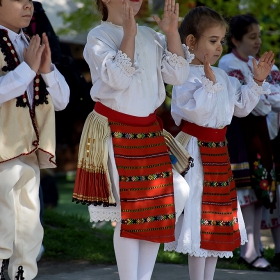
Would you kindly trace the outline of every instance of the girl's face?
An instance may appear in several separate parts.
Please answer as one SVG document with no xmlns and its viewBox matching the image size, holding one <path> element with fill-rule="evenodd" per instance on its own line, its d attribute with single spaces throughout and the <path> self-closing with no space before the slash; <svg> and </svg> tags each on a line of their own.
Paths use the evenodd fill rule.
<svg viewBox="0 0 280 280">
<path fill-rule="evenodd" d="M 194 61 L 193 59 L 192 64 L 198 64 L 196 65 L 203 64 L 203 63 L 205 55 L 207 54 L 207 58 L 209 62 L 211 65 L 215 64 L 222 54 L 224 41 L 225 39 L 226 27 L 222 25 L 216 25 L 216 26 L 205 29 L 203 33 L 200 37 L 195 43 L 193 47 L 193 52 L 192 50 L 192 46 L 189 46 L 191 50 L 194 54 L 195 56 Z"/>
<path fill-rule="evenodd" d="M 257 56 L 255 55 L 259 52 L 261 45 L 261 40 L 260 36 L 261 36 L 260 26 L 257 24 L 252 24 L 249 29 L 248 33 L 247 33 L 243 36 L 241 41 L 236 41 L 238 40 L 233 39 L 233 42 L 236 47 L 235 49 L 242 57 L 247 58 L 249 57 L 247 56 Z"/>
<path fill-rule="evenodd" d="M 122 14 L 122 0 L 109 0 L 108 2 L 110 3 L 106 4 L 108 8 L 109 16 L 111 16 L 114 14 L 118 16 L 121 16 Z M 128 0 L 129 5 L 133 8 L 134 14 L 134 16 L 138 13 L 141 7 L 143 0 Z M 107 1 L 103 0 L 104 3 L 107 3 L 105 2 Z"/>
</svg>

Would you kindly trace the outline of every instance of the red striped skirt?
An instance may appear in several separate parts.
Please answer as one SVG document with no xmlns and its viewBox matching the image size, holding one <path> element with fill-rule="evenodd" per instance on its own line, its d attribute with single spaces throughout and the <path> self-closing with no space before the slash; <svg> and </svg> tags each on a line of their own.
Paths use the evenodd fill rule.
<svg viewBox="0 0 280 280">
<path fill-rule="evenodd" d="M 98 102 L 95 107 L 95 111 L 107 117 L 109 121 L 110 128 L 112 133 L 112 139 L 115 159 L 117 168 L 119 175 L 119 181 L 121 208 L 121 236 L 128 238 L 138 239 L 161 243 L 174 241 L 175 217 L 175 213 L 172 166 L 161 128 L 155 114 L 153 114 L 146 118 L 129 116 L 110 109 Z"/>
<path fill-rule="evenodd" d="M 201 127 L 189 122 L 184 122 L 183 131 L 193 136 L 197 137 L 200 151 L 204 174 L 201 215 L 201 249 L 220 251 L 232 251 L 240 246 L 241 241 L 238 223 L 237 212 L 237 195 L 228 155 L 227 142 L 225 138 L 226 128 L 222 129 L 216 129 Z"/>
</svg>

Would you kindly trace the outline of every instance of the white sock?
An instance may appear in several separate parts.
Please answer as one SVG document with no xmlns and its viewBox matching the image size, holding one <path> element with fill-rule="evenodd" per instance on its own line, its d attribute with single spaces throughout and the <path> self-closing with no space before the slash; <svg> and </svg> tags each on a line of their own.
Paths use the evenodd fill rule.
<svg viewBox="0 0 280 280">
<path fill-rule="evenodd" d="M 120 280 L 150 280 L 152 274 L 160 244 L 147 241 L 127 238 L 120 237 L 120 223 L 118 223 L 115 228 L 114 235 L 114 246 L 117 263 L 119 274 Z"/>
<path fill-rule="evenodd" d="M 272 228 L 271 231 L 272 234 L 275 247 L 275 254 L 280 253 L 280 226 L 274 228 Z"/>
<path fill-rule="evenodd" d="M 190 280 L 204 280 L 204 275 L 206 263 L 206 258 L 200 257 L 196 257 L 188 255 L 188 263 Z"/>
<path fill-rule="evenodd" d="M 261 219 L 262 215 L 261 206 L 256 206 L 255 204 L 251 204 L 251 205 L 243 207 L 241 208 L 244 220 L 248 238 L 248 242 L 243 245 L 240 246 L 240 253 L 241 257 L 245 259 L 248 263 L 250 263 L 256 258 L 261 255 L 260 254 L 259 247 Z M 253 263 L 253 266 L 258 267 L 265 267 L 269 265 L 269 264 L 264 258 L 260 258 Z"/>
<path fill-rule="evenodd" d="M 214 279 L 214 275 L 215 271 L 218 258 L 216 257 L 208 257 L 206 258 L 205 269 L 204 276 L 204 280 L 212 280 Z"/>
</svg>

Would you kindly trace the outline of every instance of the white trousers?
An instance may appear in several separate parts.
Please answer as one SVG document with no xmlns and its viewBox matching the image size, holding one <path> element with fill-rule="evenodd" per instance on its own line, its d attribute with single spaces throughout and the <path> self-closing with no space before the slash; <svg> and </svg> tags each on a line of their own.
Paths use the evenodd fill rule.
<svg viewBox="0 0 280 280">
<path fill-rule="evenodd" d="M 0 263 L 1 260 L 10 258 L 8 272 L 10 279 L 15 279 L 19 266 L 23 266 L 25 280 L 30 280 L 35 278 L 37 274 L 37 265 L 36 258 L 39 252 L 43 237 L 43 229 L 40 222 L 39 215 L 40 210 L 39 195 L 40 172 L 36 154 L 32 153 L 31 155 L 23 156 L 4 163 L 0 164 L 0 249 Z"/>
</svg>

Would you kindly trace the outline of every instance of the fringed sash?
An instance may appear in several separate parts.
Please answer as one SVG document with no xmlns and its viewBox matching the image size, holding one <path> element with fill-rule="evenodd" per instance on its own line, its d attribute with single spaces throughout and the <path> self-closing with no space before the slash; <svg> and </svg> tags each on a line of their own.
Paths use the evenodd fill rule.
<svg viewBox="0 0 280 280">
<path fill-rule="evenodd" d="M 87 118 L 83 130 L 80 142 L 78 158 L 78 163 L 76 177 L 73 194 L 73 201 L 80 202 L 83 204 L 88 204 L 108 206 L 116 206 L 116 203 L 112 193 L 111 183 L 109 175 L 107 161 L 108 163 L 108 144 L 107 142 L 111 133 L 107 118 L 99 114 L 94 110 Z"/>
<path fill-rule="evenodd" d="M 203 166 L 204 176 L 204 182 L 202 198 L 201 223 L 201 249 L 220 251 L 231 251 L 240 246 L 240 237 L 237 214 L 237 196 L 229 159 L 227 147 L 227 142 L 225 138 L 226 128 L 217 129 L 201 127 L 195 124 L 191 123 L 185 121 L 182 130 L 186 133 L 191 135 L 197 137 Z"/>
<path fill-rule="evenodd" d="M 145 117 L 137 117 L 131 116 L 117 112 L 106 107 L 100 103 L 96 103 L 95 110 L 100 114 L 106 116 L 109 120 L 116 163 L 119 175 L 119 180 L 121 207 L 121 236 L 129 238 L 138 239 L 161 243 L 174 241 L 175 215 L 172 168 L 166 144 L 160 127 L 155 114 Z"/>
</svg>

